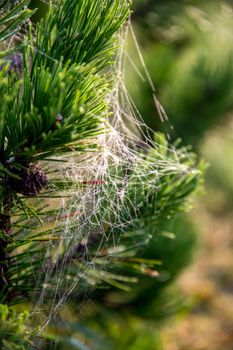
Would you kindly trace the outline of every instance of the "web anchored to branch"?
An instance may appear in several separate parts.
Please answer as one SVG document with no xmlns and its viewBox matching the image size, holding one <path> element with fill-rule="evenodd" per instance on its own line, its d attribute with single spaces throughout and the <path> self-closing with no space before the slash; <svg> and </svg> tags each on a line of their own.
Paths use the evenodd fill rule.
<svg viewBox="0 0 233 350">
<path fill-rule="evenodd" d="M 195 188 L 202 173 L 196 167 L 196 158 L 185 149 L 169 145 L 165 138 L 158 133 L 151 139 L 151 131 L 144 123 L 128 93 L 124 82 L 125 56 L 127 36 L 129 28 L 135 43 L 135 38 L 129 22 L 119 37 L 120 48 L 117 53 L 115 65 L 107 67 L 107 72 L 99 74 L 107 58 L 103 57 L 110 49 L 102 42 L 107 35 L 102 35 L 99 28 L 99 42 L 92 38 L 93 34 L 79 16 L 81 29 L 59 33 L 59 26 L 54 26 L 52 10 L 45 33 L 38 26 L 36 40 L 28 40 L 23 55 L 23 84 L 19 83 L 18 106 L 12 101 L 13 112 L 6 117 L 10 131 L 5 131 L 4 149 L 7 156 L 4 166 L 7 172 L 9 188 L 14 190 L 12 201 L 15 205 L 11 213 L 12 239 L 8 243 L 8 249 L 12 260 L 8 267 L 11 283 L 7 297 L 11 299 L 34 294 L 36 302 L 34 316 L 44 311 L 45 316 L 43 327 L 47 325 L 61 305 L 69 298 L 81 298 L 100 286 L 112 286 L 127 290 L 143 275 L 157 277 L 154 262 L 140 259 L 140 252 L 159 231 L 160 222 L 170 220 L 176 212 L 184 209 L 186 198 Z M 92 17 L 99 9 L 88 1 L 79 6 L 63 1 L 63 10 L 73 14 L 70 10 L 86 15 L 93 26 Z M 111 14 L 123 21 L 127 13 L 120 12 L 121 0 L 111 8 L 111 1 L 105 0 L 102 5 L 103 15 Z M 137 44 L 136 44 L 145 79 L 149 80 L 154 98 L 162 121 L 167 119 L 164 111 L 155 97 L 155 91 Z M 61 11 L 55 19 L 64 26 L 66 18 Z M 73 40 L 78 40 L 74 53 L 69 45 L 74 45 Z M 109 80 L 113 77 L 115 82 L 110 87 Z M 19 103 L 23 88 L 23 103 Z M 88 34 L 93 41 L 88 45 Z M 60 35 L 62 44 L 55 38 Z M 45 51 L 46 46 L 51 45 L 50 50 Z M 65 54 L 60 60 L 60 52 Z M 75 17 L 67 19 L 72 22 Z M 16 121 L 14 111 L 18 117 Z"/>
<path fill-rule="evenodd" d="M 122 71 L 122 62 L 124 58 L 124 43 L 127 31 L 121 36 L 121 47 L 114 73 L 115 78 L 114 87 L 107 97 L 111 112 L 106 127 L 107 131 L 96 138 L 98 150 L 90 153 L 69 155 L 58 158 L 59 163 L 46 161 L 44 165 L 48 168 L 50 185 L 48 205 L 52 208 L 59 207 L 52 216 L 43 217 L 44 226 L 51 226 L 51 236 L 48 240 L 43 268 L 45 273 L 41 295 L 36 309 L 41 310 L 48 296 L 52 297 L 53 303 L 49 305 L 50 309 L 45 325 L 68 297 L 83 293 L 104 283 L 125 289 L 137 281 L 139 277 L 128 277 L 123 268 L 123 275 L 116 273 L 120 265 L 130 261 L 152 238 L 151 233 L 156 234 L 158 230 L 157 226 L 162 219 L 169 220 L 173 217 L 175 211 L 183 208 L 183 196 L 185 191 L 192 192 L 201 173 L 195 169 L 195 159 L 184 149 L 177 150 L 174 146 L 169 146 L 163 137 L 158 135 L 151 139 L 149 130 L 138 115 L 134 105 L 130 100 L 124 83 Z M 138 264 L 137 274 L 154 271 L 145 268 L 144 264 Z M 145 226 L 148 226 L 148 233 L 145 233 Z M 151 232 L 149 226 L 154 228 Z M 42 234 L 47 231 L 43 229 Z M 46 197 L 42 192 L 41 196 Z"/>
</svg>

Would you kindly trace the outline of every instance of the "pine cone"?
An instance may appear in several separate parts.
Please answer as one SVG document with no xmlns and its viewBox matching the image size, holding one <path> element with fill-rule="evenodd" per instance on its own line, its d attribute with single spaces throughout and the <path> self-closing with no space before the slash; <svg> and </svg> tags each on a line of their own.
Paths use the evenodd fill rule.
<svg viewBox="0 0 233 350">
<path fill-rule="evenodd" d="M 48 181 L 47 177 L 42 171 L 38 164 L 32 163 L 30 164 L 29 164 L 28 168 L 23 170 L 19 175 L 22 178 L 19 180 L 12 180 L 10 184 L 14 191 L 15 191 L 24 195 L 29 196 L 35 196 L 39 194 L 43 188 L 47 185 Z"/>
</svg>

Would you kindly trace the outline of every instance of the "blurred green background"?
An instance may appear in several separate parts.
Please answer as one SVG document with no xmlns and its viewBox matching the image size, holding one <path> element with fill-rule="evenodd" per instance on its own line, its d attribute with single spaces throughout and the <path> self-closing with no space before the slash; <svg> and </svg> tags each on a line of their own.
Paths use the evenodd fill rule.
<svg viewBox="0 0 233 350">
<path fill-rule="evenodd" d="M 196 199 L 194 209 L 184 218 L 179 218 L 179 226 L 173 231 L 177 233 L 176 243 L 179 238 L 183 242 L 189 237 L 187 246 L 174 247 L 180 259 L 193 243 L 190 238 L 191 234 L 198 239 L 198 247 L 195 252 L 193 263 L 182 273 L 176 282 L 185 304 L 174 315 L 158 325 L 158 317 L 154 317 L 154 326 L 143 323 L 140 336 L 136 331 L 138 341 L 131 347 L 125 345 L 125 349 L 208 350 L 233 349 L 233 237 L 233 132 L 233 14 L 233 1 L 193 1 L 189 0 L 171 1 L 146 0 L 148 1 L 134 1 L 135 10 L 132 16 L 132 23 L 140 48 L 160 102 L 165 109 L 169 120 L 162 123 L 157 113 L 153 99 L 153 92 L 140 62 L 132 36 L 129 43 L 129 53 L 137 67 L 139 74 L 129 60 L 126 77 L 127 87 L 141 114 L 148 125 L 154 130 L 161 130 L 169 134 L 172 140 L 181 137 L 184 144 L 190 144 L 208 163 L 204 194 Z M 169 256 L 169 261 L 177 262 L 178 256 L 172 257 L 165 243 L 163 249 Z M 166 315 L 167 306 L 164 302 L 161 312 Z M 173 293 L 169 303 L 175 300 Z"/>
<path fill-rule="evenodd" d="M 85 304 L 80 304 L 80 300 L 73 300 L 71 304 L 63 308 L 58 316 L 59 326 L 51 328 L 49 332 L 65 338 L 56 347 L 61 350 L 70 349 L 87 350 L 87 345 L 92 349 L 127 350 L 233 350 L 233 241 L 232 237 L 233 225 L 233 66 L 233 2 L 218 0 L 178 0 L 134 0 L 131 21 L 150 76 L 156 88 L 156 95 L 166 111 L 169 119 L 161 123 L 153 98 L 153 90 L 148 80 L 133 37 L 129 30 L 128 51 L 126 57 L 126 84 L 130 95 L 142 117 L 152 130 L 166 132 L 173 141 L 180 137 L 184 145 L 191 145 L 196 152 L 208 162 L 208 167 L 205 184 L 205 192 L 195 199 L 194 210 L 163 227 L 164 234 L 157 238 L 145 252 L 145 256 L 160 259 L 165 263 L 158 267 L 161 278 L 149 281 L 127 293 L 116 289 L 99 291 L 90 299 L 85 294 Z M 33 6 L 40 6 L 42 13 L 45 5 L 40 1 L 34 1 Z M 55 344 L 48 341 L 43 349 L 53 349 Z"/>
</svg>

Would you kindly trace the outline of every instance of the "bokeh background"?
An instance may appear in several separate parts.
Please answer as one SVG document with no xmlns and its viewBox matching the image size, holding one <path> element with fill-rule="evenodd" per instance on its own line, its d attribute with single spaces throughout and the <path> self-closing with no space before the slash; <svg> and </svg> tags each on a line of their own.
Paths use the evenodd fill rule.
<svg viewBox="0 0 233 350">
<path fill-rule="evenodd" d="M 192 228 L 198 240 L 198 245 L 195 250 L 192 264 L 177 278 L 177 284 L 187 303 L 187 308 L 175 313 L 172 318 L 166 320 L 161 326 L 158 338 L 147 345 L 132 346 L 132 349 L 199 350 L 228 350 L 233 349 L 233 213 L 233 81 L 233 1 L 197 1 L 182 0 L 176 1 L 141 0 L 134 2 L 135 11 L 132 15 L 132 23 L 138 39 L 146 65 L 157 91 L 157 96 L 167 112 L 169 122 L 161 123 L 153 103 L 151 87 L 129 64 L 127 84 L 134 101 L 147 123 L 153 130 L 162 130 L 171 134 L 172 138 L 181 137 L 185 145 L 189 144 L 209 163 L 205 181 L 205 192 L 197 198 L 193 210 L 187 215 L 186 222 L 182 218 L 182 235 L 189 235 Z M 133 56 L 136 57 L 135 48 L 131 43 Z"/>
<path fill-rule="evenodd" d="M 129 293 L 115 290 L 101 291 L 96 292 L 94 300 L 84 296 L 85 304 L 75 301 L 61 310 L 62 322 L 50 331 L 59 336 L 64 335 L 67 340 L 58 344 L 59 350 L 72 349 L 86 349 L 78 339 L 88 341 L 91 349 L 126 350 L 233 350 L 233 157 L 233 2 L 218 0 L 133 0 L 133 9 L 131 21 L 143 57 L 151 79 L 156 89 L 156 95 L 166 111 L 168 119 L 161 123 L 153 98 L 153 90 L 149 82 L 132 34 L 129 34 L 125 64 L 126 83 L 128 91 L 140 114 L 152 130 L 165 132 L 171 141 L 181 137 L 183 145 L 191 145 L 200 158 L 204 159 L 208 165 L 204 189 L 194 200 L 194 206 L 191 212 L 180 217 L 170 226 L 164 228 L 165 235 L 158 238 L 154 245 L 150 246 L 145 253 L 146 257 L 162 259 L 164 263 L 158 279 L 145 283 Z M 45 11 L 45 2 L 35 1 L 31 5 L 40 7 L 39 16 Z M 49 344 L 44 348 L 49 349 Z"/>
</svg>

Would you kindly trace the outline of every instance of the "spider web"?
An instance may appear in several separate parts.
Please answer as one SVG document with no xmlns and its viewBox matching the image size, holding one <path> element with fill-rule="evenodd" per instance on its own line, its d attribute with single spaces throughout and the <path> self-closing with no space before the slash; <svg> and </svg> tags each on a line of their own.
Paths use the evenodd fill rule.
<svg viewBox="0 0 233 350">
<path fill-rule="evenodd" d="M 62 178 L 64 183 L 73 184 L 71 189 L 67 186 L 66 195 L 70 194 L 68 199 L 64 199 L 64 192 L 60 193 L 57 189 L 57 194 L 61 199 L 59 210 L 54 227 L 54 235 L 57 236 L 56 230 L 58 225 L 63 228 L 59 238 L 59 243 L 55 245 L 52 239 L 48 246 L 47 256 L 55 256 L 53 261 L 46 263 L 45 278 L 42 291 L 38 302 L 35 311 L 41 310 L 49 290 L 52 289 L 52 300 L 49 304 L 50 311 L 43 327 L 47 326 L 62 304 L 74 293 L 86 293 L 86 289 L 81 284 L 81 280 L 87 280 L 89 284 L 95 287 L 97 278 L 104 280 L 104 276 L 108 276 L 104 269 L 108 269 L 107 262 L 101 265 L 101 271 L 99 272 L 99 261 L 103 255 L 112 255 L 123 252 L 129 248 L 121 244 L 122 232 L 136 227 L 140 219 L 138 215 L 140 207 L 147 206 L 151 194 L 155 193 L 160 184 L 161 174 L 181 174 L 187 171 L 187 167 L 181 163 L 178 156 L 172 160 L 166 157 L 166 151 L 163 157 L 160 152 L 161 148 L 151 138 L 151 130 L 146 126 L 135 105 L 129 95 L 124 82 L 124 66 L 128 32 L 133 38 L 144 73 L 144 78 L 149 82 L 155 104 L 162 122 L 169 122 L 164 110 L 156 98 L 155 88 L 145 64 L 130 22 L 119 37 L 120 47 L 112 73 L 116 77 L 114 86 L 108 97 L 112 115 L 107 123 L 107 132 L 99 136 L 96 140 L 100 150 L 83 156 L 77 155 L 61 158 L 58 169 L 57 164 L 49 165 L 52 179 L 54 170 L 57 178 Z M 85 257 L 81 264 L 75 266 L 75 271 L 69 272 L 71 262 L 80 254 Z M 131 231 L 132 236 L 131 248 L 148 243 L 149 235 L 140 243 L 136 237 L 135 242 Z M 159 154 L 156 160 L 145 158 L 145 153 L 151 149 Z M 127 189 L 129 176 L 133 174 L 133 187 L 129 197 Z M 96 239 L 99 243 L 94 255 L 88 249 Z M 55 287 L 49 283 L 55 278 Z M 171 146 L 171 151 L 176 155 L 176 150 Z M 142 202 L 138 199 L 139 191 Z M 147 180 L 151 178 L 151 184 Z"/>
<path fill-rule="evenodd" d="M 156 91 L 145 63 L 130 21 L 119 35 L 119 47 L 115 64 L 112 68 L 112 73 L 115 78 L 113 89 L 107 98 L 110 109 L 110 116 L 105 125 L 106 132 L 96 137 L 95 142 L 99 145 L 98 150 L 81 155 L 74 152 L 42 163 L 42 167 L 48 175 L 50 184 L 46 194 L 35 200 L 38 206 L 42 204 L 41 210 L 42 218 L 40 225 L 36 224 L 36 232 L 42 232 L 42 238 L 47 237 L 44 232 L 50 231 L 43 257 L 43 280 L 39 279 L 35 270 L 35 290 L 41 290 L 40 295 L 36 292 L 37 301 L 33 313 L 37 317 L 42 312 L 47 316 L 43 320 L 42 330 L 51 322 L 61 306 L 70 298 L 76 295 L 84 295 L 84 301 L 93 291 L 99 285 L 99 281 L 109 284 L 113 283 L 114 277 L 108 272 L 110 257 L 121 256 L 126 256 L 130 248 L 133 254 L 138 249 L 150 243 L 151 235 L 134 235 L 134 231 L 140 230 L 140 209 L 149 206 L 152 196 L 155 196 L 160 187 L 160 180 L 171 173 L 179 176 L 191 170 L 180 161 L 180 157 L 173 146 L 169 146 L 169 151 L 173 154 L 172 158 L 167 156 L 167 145 L 160 145 L 150 137 L 153 131 L 145 125 L 142 117 L 138 111 L 136 104 L 131 98 L 126 88 L 125 79 L 126 61 L 130 62 L 134 67 L 137 74 L 149 83 L 151 90 L 151 95 L 155 103 L 161 122 L 169 124 L 169 120 L 163 108 L 156 97 Z M 139 68 L 127 51 L 127 42 L 129 34 L 133 40 L 143 73 Z M 130 247 L 122 239 L 126 231 L 130 237 Z M 123 283 L 129 279 L 121 275 L 118 280 Z M 185 152 L 184 157 L 189 157 Z M 167 134 L 168 140 L 171 135 Z"/>
</svg>

